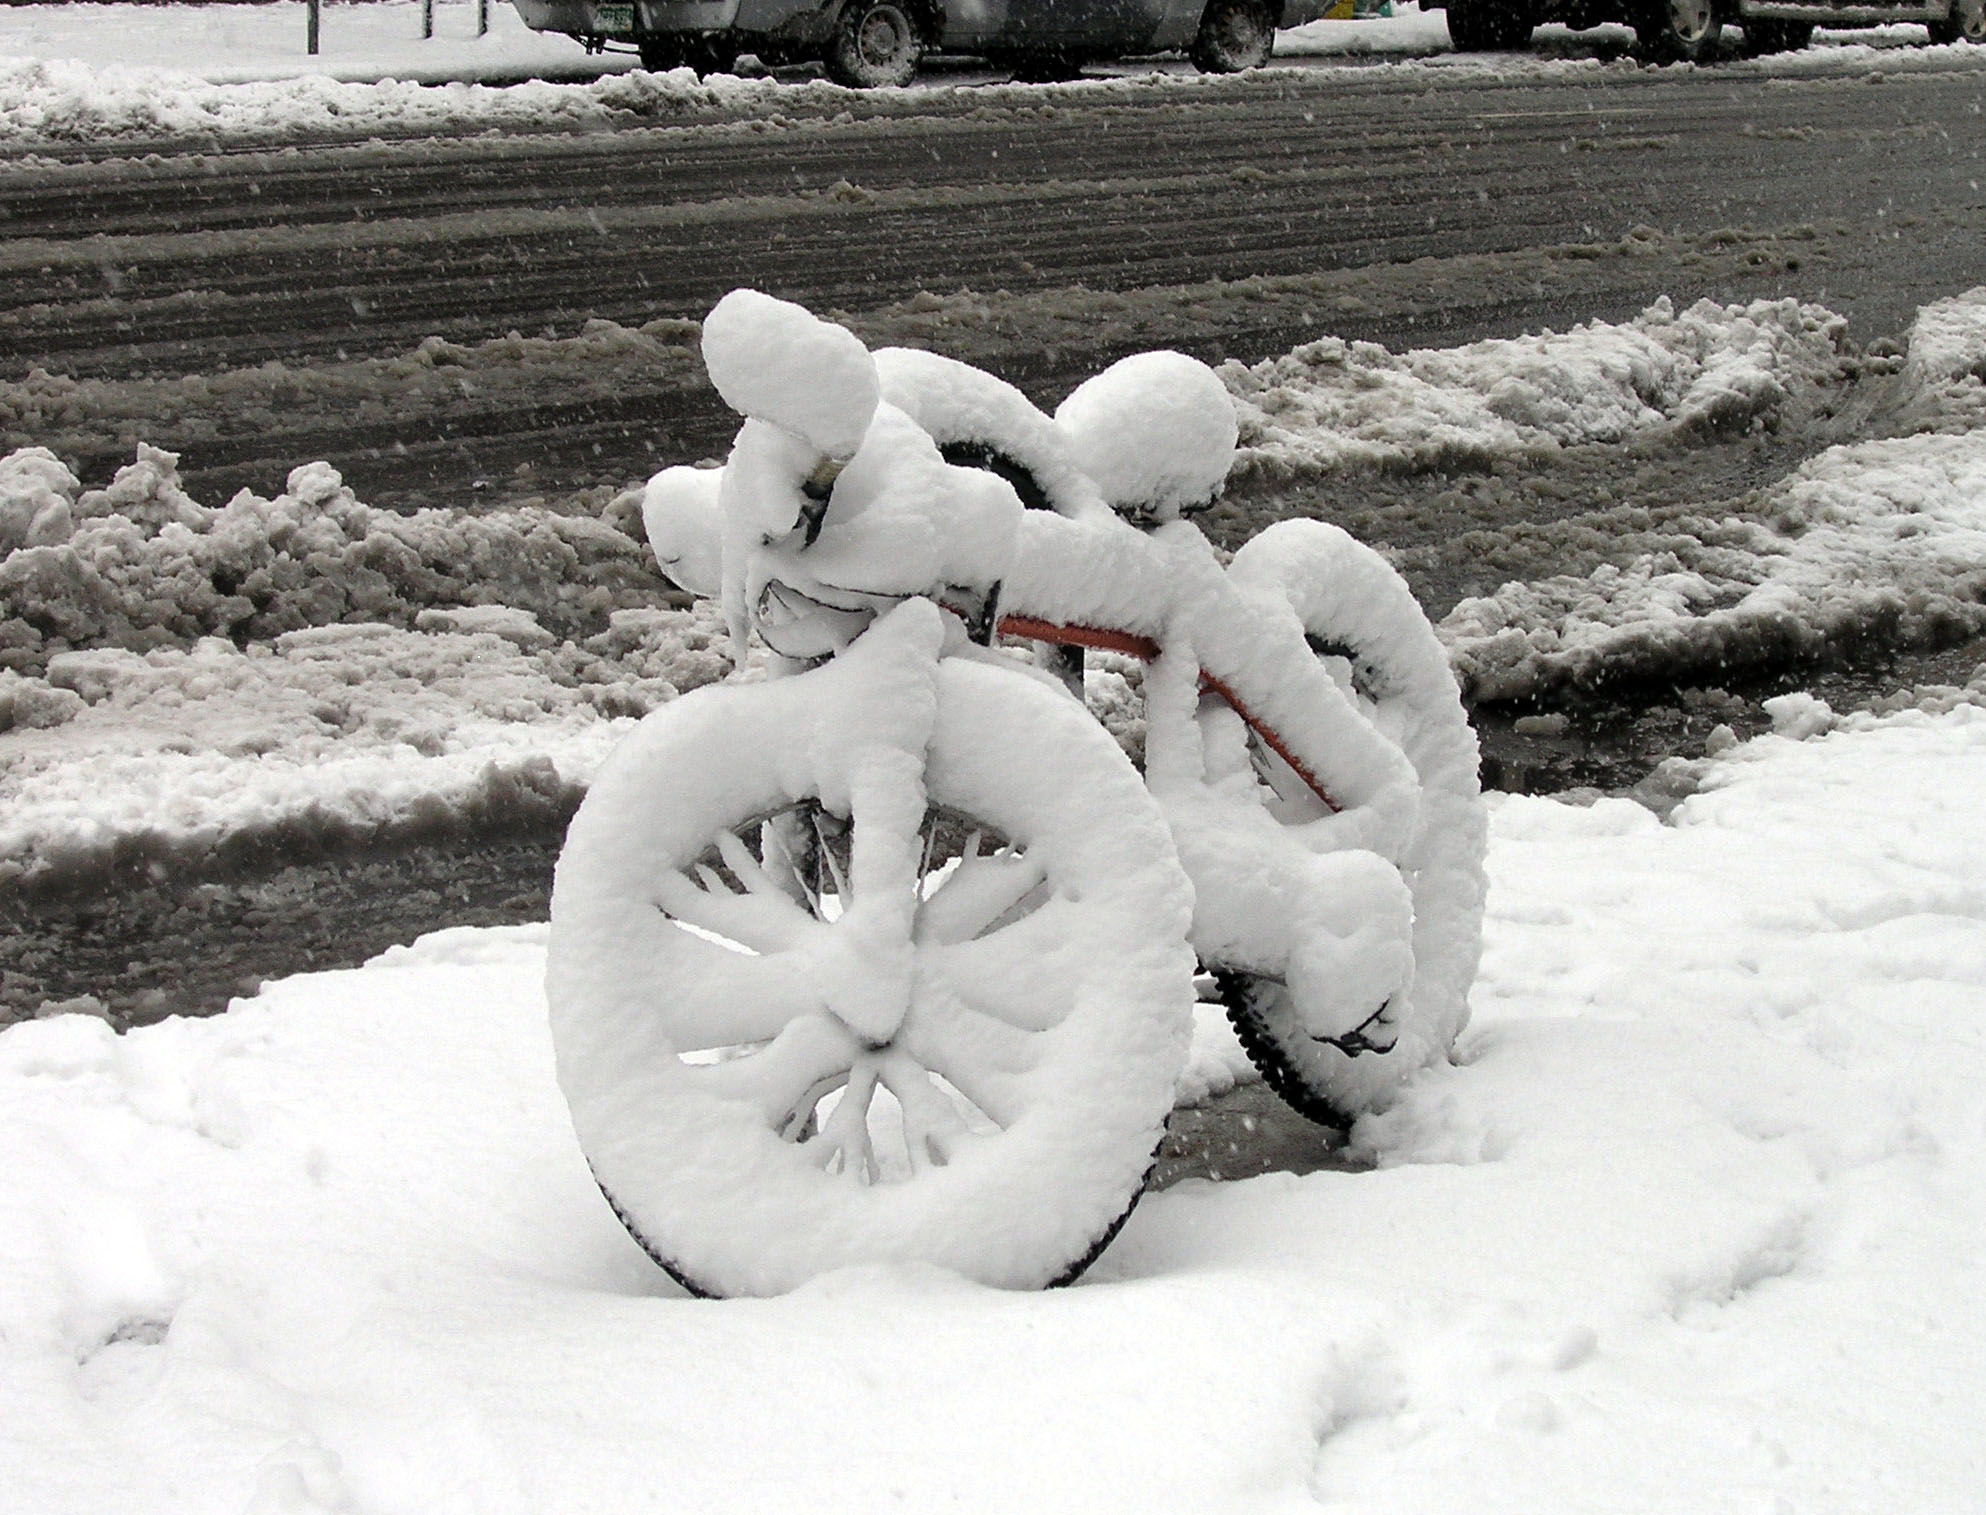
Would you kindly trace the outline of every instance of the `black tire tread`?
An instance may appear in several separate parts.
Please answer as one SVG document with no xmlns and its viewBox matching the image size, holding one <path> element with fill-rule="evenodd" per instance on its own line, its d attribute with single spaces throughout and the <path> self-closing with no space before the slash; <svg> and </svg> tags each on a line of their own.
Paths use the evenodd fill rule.
<svg viewBox="0 0 1986 1515">
<path fill-rule="evenodd" d="M 1200 72 L 1219 74 L 1241 72 L 1265 62 L 1273 50 L 1274 18 L 1262 0 L 1211 0 L 1203 16 L 1198 32 L 1189 50 L 1189 58 Z M 1260 57 L 1238 57 L 1230 51 L 1223 25 L 1231 18 L 1248 18 L 1255 22 L 1267 44 L 1260 49 Z"/>
<path fill-rule="evenodd" d="M 1220 1001 L 1242 1047 L 1273 1093 L 1298 1114 L 1320 1125 L 1339 1131 L 1349 1130 L 1354 1117 L 1319 1092 L 1288 1057 L 1283 1046 L 1253 1003 L 1253 975 L 1217 968 L 1212 972 Z"/>
</svg>

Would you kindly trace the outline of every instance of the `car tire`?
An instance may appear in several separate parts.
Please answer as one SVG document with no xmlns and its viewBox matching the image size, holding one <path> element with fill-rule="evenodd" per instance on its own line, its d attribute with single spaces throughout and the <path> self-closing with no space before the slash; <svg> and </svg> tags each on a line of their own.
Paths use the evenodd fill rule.
<svg viewBox="0 0 1986 1515">
<path fill-rule="evenodd" d="M 1962 41 L 1977 44 L 1986 43 L 1986 0 L 1952 0 L 1951 12 L 1946 19 L 1927 23 L 1932 43 L 1942 45 Z"/>
<path fill-rule="evenodd" d="M 1528 47 L 1535 22 L 1528 5 L 1510 0 L 1452 0 L 1447 9 L 1447 20 L 1454 48 L 1464 52 L 1509 51 Z"/>
<path fill-rule="evenodd" d="M 906 85 L 914 78 L 925 41 L 910 11 L 896 0 L 851 0 L 839 17 L 824 60 L 829 77 L 851 89 Z"/>
<path fill-rule="evenodd" d="M 1745 28 L 1749 51 L 1754 55 L 1760 56 L 1801 50 L 1807 46 L 1814 30 L 1813 23 L 1796 21 L 1759 19 L 1746 21 Z"/>
<path fill-rule="evenodd" d="M 1722 27 L 1715 0 L 1649 0 L 1634 21 L 1637 40 L 1645 56 L 1653 62 L 1704 64 L 1718 56 Z"/>
<path fill-rule="evenodd" d="M 1204 14 L 1197 35 L 1188 53 L 1198 70 L 1209 73 L 1234 73 L 1263 65 L 1272 54 L 1275 30 L 1272 15 L 1259 0 L 1213 0 Z"/>
</svg>

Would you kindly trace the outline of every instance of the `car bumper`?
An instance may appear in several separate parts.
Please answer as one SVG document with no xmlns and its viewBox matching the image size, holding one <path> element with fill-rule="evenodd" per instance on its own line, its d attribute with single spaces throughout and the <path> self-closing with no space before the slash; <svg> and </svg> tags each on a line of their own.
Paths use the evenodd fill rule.
<svg viewBox="0 0 1986 1515">
<path fill-rule="evenodd" d="M 579 36 L 627 39 L 644 34 L 699 33 L 732 28 L 738 19 L 739 0 L 601 0 L 512 0 L 521 18 L 530 29 Z"/>
</svg>

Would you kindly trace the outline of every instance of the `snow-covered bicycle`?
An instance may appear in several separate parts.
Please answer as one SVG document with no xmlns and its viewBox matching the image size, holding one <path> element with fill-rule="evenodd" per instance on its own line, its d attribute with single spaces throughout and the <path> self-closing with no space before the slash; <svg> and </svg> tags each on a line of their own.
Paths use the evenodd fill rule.
<svg viewBox="0 0 1986 1515">
<path fill-rule="evenodd" d="M 555 881 L 548 985 L 559 1076 L 595 1178 L 649 1255 L 693 1292 L 773 1293 L 851 1263 L 926 1261 L 998 1286 L 1037 1287 L 1073 1279 L 1116 1233 L 1145 1185 L 1173 1103 L 1199 985 L 1216 993 L 1271 1087 L 1313 1119 L 1345 1124 L 1454 1042 L 1479 954 L 1484 833 L 1474 743 L 1442 650 L 1407 588 L 1384 560 L 1327 524 L 1290 520 L 1259 534 L 1224 564 L 1187 515 L 1219 494 L 1237 442 L 1233 404 L 1211 370 L 1174 352 L 1131 357 L 1078 388 L 1051 417 L 996 377 L 927 352 L 880 350 L 786 302 L 738 290 L 711 311 L 702 339 L 712 382 L 745 420 L 723 469 L 667 469 L 650 483 L 643 510 L 656 557 L 680 585 L 719 598 L 735 635 L 770 649 L 769 675 L 693 691 L 646 718 L 605 764 L 572 826 Z M 1084 649 L 1143 664 L 1144 772 L 1082 703 Z"/>
</svg>

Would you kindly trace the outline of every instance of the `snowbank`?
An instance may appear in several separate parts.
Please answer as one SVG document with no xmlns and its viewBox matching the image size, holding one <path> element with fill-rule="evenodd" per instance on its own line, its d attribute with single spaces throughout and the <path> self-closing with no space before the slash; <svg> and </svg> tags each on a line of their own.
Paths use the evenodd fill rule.
<svg viewBox="0 0 1986 1515">
<path fill-rule="evenodd" d="M 244 490 L 218 509 L 196 503 L 179 485 L 176 455 L 140 443 L 136 462 L 121 469 L 107 489 L 88 490 L 45 448 L 24 449 L 0 461 L 0 667 L 29 673 L 70 647 L 107 645 L 142 651 L 213 635 L 258 642 L 304 627 L 359 620 L 411 626 L 424 608 L 463 605 L 504 606 L 565 632 L 602 616 L 628 594 L 653 587 L 641 545 L 602 519 L 540 510 L 500 511 L 479 517 L 432 509 L 404 517 L 361 504 L 331 466 L 320 461 L 291 470 L 284 493 L 268 500 Z"/>
<path fill-rule="evenodd" d="M 1274 53 L 1276 58 L 1382 55 L 1432 56 L 1452 49 L 1444 9 L 1426 9 L 1409 1 L 1392 7 L 1392 15 L 1362 17 L 1355 20 L 1320 20 L 1277 32 Z"/>
<path fill-rule="evenodd" d="M 1770 665 L 1865 640 L 1887 645 L 1949 641 L 1986 629 L 1986 431 L 1975 424 L 1986 412 L 1986 288 L 1925 308 L 1912 329 L 1904 368 L 1902 412 L 1951 430 L 1834 447 L 1769 489 L 1754 515 L 1718 518 L 1684 515 L 1660 523 L 1622 522 L 1620 560 L 1584 574 L 1513 585 L 1457 605 L 1438 628 L 1466 685 L 1478 698 L 1511 699 L 1620 679 L 1687 676 L 1700 669 Z"/>
<path fill-rule="evenodd" d="M 220 509 L 199 505 L 178 486 L 173 455 L 144 447 L 107 489 L 86 491 L 52 453 L 30 448 L 0 463 L 0 650 L 0 724 L 7 760 L 0 778 L 0 877 L 56 882 L 132 860 L 192 865 L 242 843 L 399 835 L 563 814 L 632 717 L 732 667 L 713 615 L 664 609 L 643 546 L 600 519 L 526 510 L 471 517 L 437 511 L 400 516 L 360 504 L 325 463 L 300 467 L 273 501 L 245 491 Z"/>
<path fill-rule="evenodd" d="M 1327 1508 L 1415 1515 L 1794 1508 L 1811 1515 L 1968 1509 L 1983 1477 L 1973 1400 L 1986 1334 L 1976 1303 L 1986 1276 L 1986 1136 L 1977 1115 L 1986 1010 L 1986 711 L 1907 715 L 1803 743 L 1766 737 L 1730 755 L 1669 827 L 1631 803 L 1496 802 L 1488 949 L 1462 1065 L 1428 1074 L 1396 1111 L 1357 1133 L 1373 1169 L 1182 1185 L 1149 1199 L 1082 1285 L 1052 1294 L 1005 1294 L 918 1269 L 841 1272 L 780 1300 L 708 1304 L 678 1297 L 629 1241 L 590 1183 L 554 1085 L 539 984 L 542 931 L 445 932 L 356 971 L 291 978 L 221 1016 L 117 1035 L 76 1015 L 0 1031 L 0 1431 L 12 1498 L 35 1512 L 397 1509 L 474 1512 L 788 1508 L 1231 1512 Z"/>
<path fill-rule="evenodd" d="M 1725 307 L 1704 299 L 1678 315 L 1665 297 L 1628 323 L 1586 323 L 1569 331 L 1394 354 L 1378 344 L 1326 338 L 1250 367 L 1232 361 L 1222 369 L 1242 416 L 1240 473 L 1275 477 L 1355 466 L 1407 469 L 1466 467 L 1497 459 L 1549 453 L 1565 445 L 1614 441 L 1662 426 L 1679 431 L 1740 430 L 1770 420 L 1797 395 L 1839 378 L 1845 319 L 1821 307 L 1785 299 Z"/>
</svg>

